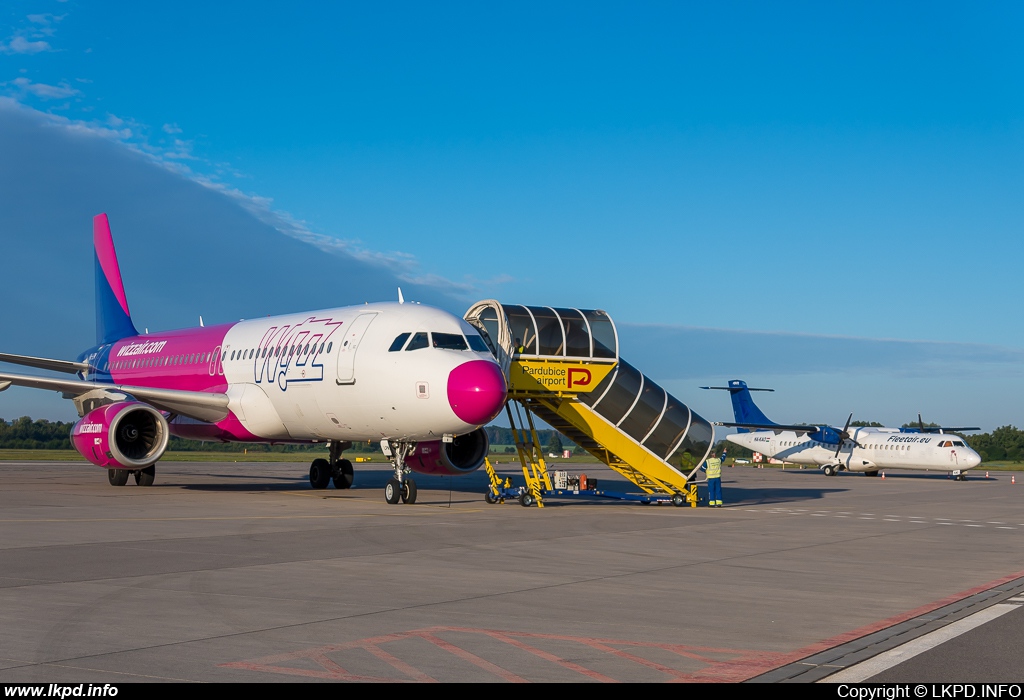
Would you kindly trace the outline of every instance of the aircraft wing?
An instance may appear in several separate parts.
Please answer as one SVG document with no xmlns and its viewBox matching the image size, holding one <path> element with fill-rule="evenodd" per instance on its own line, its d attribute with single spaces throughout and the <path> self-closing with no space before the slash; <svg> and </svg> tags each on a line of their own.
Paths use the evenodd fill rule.
<svg viewBox="0 0 1024 700">
<path fill-rule="evenodd" d="M 57 391 L 72 396 L 78 396 L 96 390 L 112 391 L 122 393 L 149 404 L 158 409 L 208 422 L 217 422 L 228 415 L 228 398 L 227 394 L 164 389 L 117 384 L 111 384 L 75 379 L 56 378 L 0 373 L 0 391 L 14 385 Z"/>
<path fill-rule="evenodd" d="M 85 363 L 27 356 L 4 353 L 0 353 L 0 362 L 16 364 L 54 371 L 74 374 L 80 371 L 84 372 L 89 370 L 89 365 Z"/>
<path fill-rule="evenodd" d="M 715 426 L 735 428 L 741 428 L 759 430 L 772 430 L 777 432 L 788 431 L 800 433 L 811 433 L 819 431 L 821 426 L 795 425 L 764 424 L 744 423 L 714 422 Z"/>
</svg>

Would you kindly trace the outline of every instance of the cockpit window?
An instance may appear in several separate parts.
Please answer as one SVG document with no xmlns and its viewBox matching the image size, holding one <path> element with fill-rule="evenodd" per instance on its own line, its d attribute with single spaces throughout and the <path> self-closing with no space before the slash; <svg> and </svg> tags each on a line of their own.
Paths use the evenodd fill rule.
<svg viewBox="0 0 1024 700">
<path fill-rule="evenodd" d="M 441 349 L 459 350 L 463 351 L 469 349 L 466 340 L 461 334 L 445 333 L 440 333 L 432 332 L 433 343 L 433 347 Z"/>
<path fill-rule="evenodd" d="M 468 334 L 466 337 L 472 350 L 485 353 L 490 352 L 485 342 L 481 336 L 474 334 Z"/>
<path fill-rule="evenodd" d="M 966 446 L 964 442 L 960 441 L 953 441 L 953 446 L 964 447 Z"/>
<path fill-rule="evenodd" d="M 389 352 L 395 352 L 400 351 L 411 334 L 407 332 L 401 334 L 397 336 L 389 348 Z"/>
<path fill-rule="evenodd" d="M 428 334 L 425 332 L 417 332 L 412 338 L 406 348 L 406 351 L 410 351 L 428 347 Z"/>
</svg>

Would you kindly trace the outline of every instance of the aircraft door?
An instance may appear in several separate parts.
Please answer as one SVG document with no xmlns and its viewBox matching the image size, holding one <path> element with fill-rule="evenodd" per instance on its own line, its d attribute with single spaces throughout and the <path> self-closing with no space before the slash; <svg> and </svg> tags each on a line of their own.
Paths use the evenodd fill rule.
<svg viewBox="0 0 1024 700">
<path fill-rule="evenodd" d="M 376 312 L 360 314 L 352 323 L 350 327 L 342 335 L 338 356 L 338 371 L 337 384 L 355 384 L 355 359 L 358 348 L 367 329 L 376 316 Z"/>
</svg>

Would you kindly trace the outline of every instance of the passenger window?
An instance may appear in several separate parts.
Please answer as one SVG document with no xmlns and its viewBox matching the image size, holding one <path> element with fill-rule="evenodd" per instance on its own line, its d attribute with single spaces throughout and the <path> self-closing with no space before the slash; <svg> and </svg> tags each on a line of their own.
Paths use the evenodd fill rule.
<svg viewBox="0 0 1024 700">
<path fill-rule="evenodd" d="M 395 352 L 400 351 L 411 334 L 407 332 L 399 335 L 395 338 L 393 342 L 389 348 L 389 352 Z"/>
<path fill-rule="evenodd" d="M 465 339 L 461 334 L 441 333 L 432 333 L 433 347 L 441 349 L 459 350 L 463 351 L 469 349 Z"/>
<path fill-rule="evenodd" d="M 406 351 L 410 351 L 428 347 L 428 334 L 424 332 L 419 332 L 414 335 L 406 348 Z"/>
</svg>

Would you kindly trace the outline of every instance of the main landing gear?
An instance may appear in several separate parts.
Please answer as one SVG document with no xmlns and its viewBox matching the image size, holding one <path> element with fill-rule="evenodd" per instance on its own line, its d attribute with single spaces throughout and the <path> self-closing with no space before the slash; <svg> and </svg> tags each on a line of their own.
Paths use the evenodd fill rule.
<svg viewBox="0 0 1024 700">
<path fill-rule="evenodd" d="M 352 443 L 348 441 L 330 441 L 329 446 L 329 459 L 318 458 L 312 462 L 309 472 L 309 478 L 312 489 L 326 489 L 332 480 L 336 489 L 347 489 L 352 486 L 354 479 L 354 471 L 351 461 L 342 458 L 343 451 L 351 447 Z"/>
<path fill-rule="evenodd" d="M 830 477 L 836 475 L 838 471 L 837 465 L 827 464 L 822 467 L 823 474 Z"/>
<path fill-rule="evenodd" d="M 140 486 L 152 486 L 155 480 L 155 464 L 139 470 L 121 469 L 108 469 L 108 483 L 113 486 L 123 486 L 127 484 L 130 475 L 134 476 L 135 483 Z"/>
<path fill-rule="evenodd" d="M 415 481 L 407 475 L 412 472 L 405 464 L 405 457 L 415 448 L 416 442 L 396 442 L 392 443 L 385 439 L 381 441 L 382 450 L 392 463 L 395 472 L 393 477 L 388 481 L 385 487 L 385 501 L 390 504 L 396 504 L 400 501 L 409 504 L 415 503 L 417 496 L 417 487 Z"/>
</svg>

